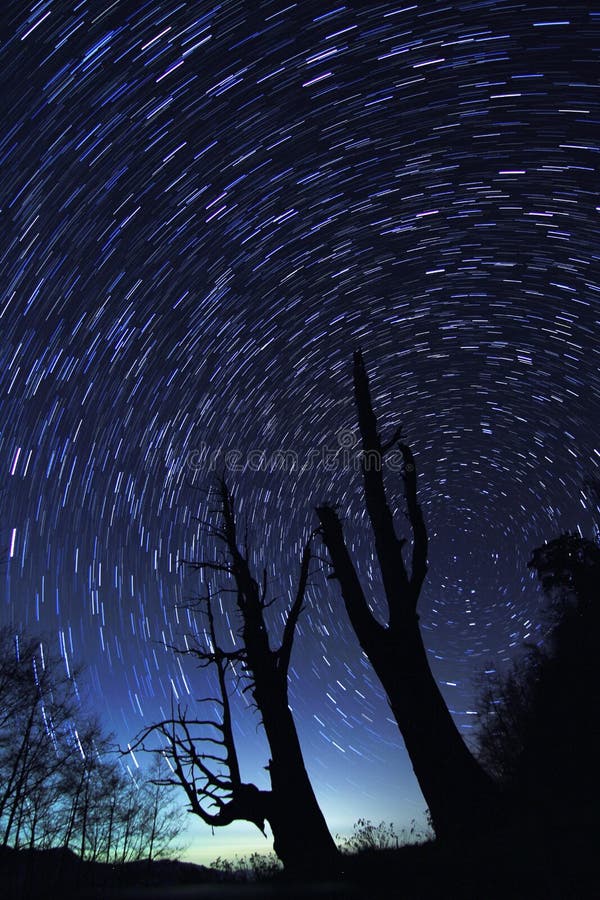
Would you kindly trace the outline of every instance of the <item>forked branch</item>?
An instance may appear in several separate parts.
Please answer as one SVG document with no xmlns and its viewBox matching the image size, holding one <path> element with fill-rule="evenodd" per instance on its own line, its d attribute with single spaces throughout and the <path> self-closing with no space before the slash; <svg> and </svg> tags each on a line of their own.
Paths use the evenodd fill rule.
<svg viewBox="0 0 600 900">
<path fill-rule="evenodd" d="M 413 535 L 413 545 L 410 584 L 413 608 L 416 608 L 423 583 L 427 573 L 428 535 L 421 507 L 417 498 L 417 476 L 413 453 L 409 446 L 403 443 L 399 443 L 404 463 L 404 470 L 403 474 L 405 499 L 407 507 L 407 512 Z"/>
<path fill-rule="evenodd" d="M 339 581 L 346 609 L 354 629 L 364 649 L 377 639 L 383 628 L 374 617 L 368 605 L 357 573 L 345 543 L 341 522 L 335 510 L 329 506 L 321 506 L 316 510 L 321 526 L 321 533 L 329 554 L 335 578 Z"/>
<path fill-rule="evenodd" d="M 312 532 L 304 548 L 301 560 L 299 580 L 295 597 L 288 613 L 284 628 L 282 642 L 278 654 L 278 661 L 279 669 L 283 676 L 287 677 L 291 655 L 295 631 L 300 614 L 302 610 L 308 582 L 310 564 L 312 557 L 312 550 L 311 546 L 313 537 L 316 532 Z"/>
</svg>

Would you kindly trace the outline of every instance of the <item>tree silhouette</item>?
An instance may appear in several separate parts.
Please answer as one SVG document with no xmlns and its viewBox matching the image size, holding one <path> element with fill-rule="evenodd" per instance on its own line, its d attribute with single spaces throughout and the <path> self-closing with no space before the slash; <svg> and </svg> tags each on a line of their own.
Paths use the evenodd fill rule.
<svg viewBox="0 0 600 900">
<path fill-rule="evenodd" d="M 338 852 L 317 802 L 306 769 L 288 698 L 288 672 L 297 622 L 302 609 L 311 559 L 311 539 L 306 545 L 302 555 L 297 589 L 286 616 L 278 649 L 271 648 L 265 617 L 268 605 L 266 568 L 260 582 L 254 577 L 248 559 L 248 546 L 241 551 L 238 540 L 233 495 L 222 478 L 218 483 L 219 524 L 210 530 L 225 550 L 224 559 L 192 562 L 192 566 L 204 573 L 213 573 L 232 581 L 236 608 L 241 622 L 239 646 L 227 652 L 220 646 L 210 590 L 199 602 L 206 616 L 207 626 L 204 642 L 177 652 L 193 654 L 201 667 L 211 667 L 216 673 L 218 696 L 207 699 L 219 712 L 218 718 L 191 718 L 180 707 L 168 718 L 145 729 L 133 745 L 143 747 L 149 735 L 158 733 L 164 741 L 163 750 L 171 763 L 172 775 L 167 781 L 183 787 L 192 811 L 210 826 L 225 826 L 236 820 L 248 820 L 262 830 L 267 820 L 273 833 L 275 851 L 287 870 L 297 873 L 323 871 L 330 872 L 335 868 Z M 267 767 L 271 788 L 264 791 L 242 780 L 233 730 L 230 696 L 232 682 L 239 675 L 259 714 L 271 755 Z"/>
<path fill-rule="evenodd" d="M 600 548 L 595 542 L 574 534 L 566 533 L 534 550 L 528 565 L 537 575 L 543 590 L 551 602 L 553 609 L 564 604 L 574 605 L 581 611 L 597 598 L 600 569 Z"/>
<path fill-rule="evenodd" d="M 388 610 L 388 625 L 382 625 L 373 615 L 344 539 L 342 524 L 334 508 L 325 504 L 317 509 L 323 539 L 328 551 L 334 578 L 339 581 L 347 613 L 360 643 L 384 688 L 430 812 L 437 837 L 459 834 L 493 824 L 497 811 L 495 786 L 465 745 L 451 716 L 431 671 L 420 631 L 417 605 L 427 570 L 428 535 L 417 493 L 417 478 L 413 452 L 396 431 L 389 443 L 382 445 L 370 396 L 368 379 L 362 356 L 359 350 L 354 355 L 354 391 L 362 448 L 363 495 L 370 522 Z M 385 454 L 397 446 L 403 459 L 404 498 L 407 516 L 412 532 L 412 555 L 410 572 L 402 558 L 406 540 L 397 536 L 392 512 L 387 500 L 382 466 Z"/>
<path fill-rule="evenodd" d="M 539 645 L 527 645 L 524 657 L 513 664 L 507 673 L 498 675 L 486 684 L 480 699 L 481 711 L 478 738 L 480 758 L 503 786 L 515 807 L 528 807 L 545 822 L 578 828 L 597 825 L 597 812 L 589 787 L 597 780 L 597 763 L 600 753 L 600 729 L 597 713 L 600 702 L 600 680 L 596 661 L 600 626 L 600 547 L 592 541 L 573 534 L 564 534 L 534 550 L 528 565 L 537 574 L 548 603 L 544 616 L 545 632 Z"/>
<path fill-rule="evenodd" d="M 3 847 L 22 844 L 24 833 L 29 832 L 29 844 L 33 843 L 36 831 L 41 825 L 42 812 L 53 791 L 56 778 L 70 763 L 73 756 L 73 748 L 68 739 L 76 706 L 72 680 L 63 676 L 59 660 L 42 647 L 41 641 L 25 638 L 20 633 L 13 634 L 6 628 L 0 632 L 0 822 L 2 830 L 0 842 Z"/>
<path fill-rule="evenodd" d="M 99 719 L 82 709 L 81 690 L 76 688 L 72 668 L 67 675 L 64 663 L 42 640 L 0 628 L 0 850 L 27 848 L 31 850 L 57 848 L 76 851 L 83 860 L 118 862 L 163 854 L 181 831 L 180 819 L 176 819 L 171 797 L 161 793 L 158 807 L 155 787 L 140 769 L 131 774 L 111 750 L 112 738 L 106 735 Z"/>
</svg>

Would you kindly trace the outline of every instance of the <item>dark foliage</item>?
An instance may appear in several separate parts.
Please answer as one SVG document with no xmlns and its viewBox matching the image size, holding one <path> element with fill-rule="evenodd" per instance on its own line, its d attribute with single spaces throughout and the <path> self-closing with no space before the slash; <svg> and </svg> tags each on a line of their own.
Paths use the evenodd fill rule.
<svg viewBox="0 0 600 900">
<path fill-rule="evenodd" d="M 511 797 L 515 815 L 533 816 L 540 826 L 583 831 L 598 830 L 598 815 L 595 793 L 598 783 L 597 767 L 600 756 L 600 678 L 597 659 L 600 634 L 600 548 L 593 542 L 571 534 L 565 534 L 535 550 L 528 565 L 536 572 L 548 600 L 545 637 L 541 645 L 527 648 L 524 658 L 515 664 L 508 673 L 488 682 L 483 692 L 479 739 L 480 757 Z"/>
<path fill-rule="evenodd" d="M 104 900 L 109 897 L 132 896 L 132 889 L 138 888 L 141 896 L 156 896 L 155 891 L 165 884 L 173 888 L 218 882 L 221 874 L 206 867 L 167 859 L 152 861 L 147 859 L 122 863 L 109 863 L 82 859 L 72 851 L 61 847 L 43 850 L 16 850 L 12 848 L 0 848 L 0 871 L 2 875 L 2 900 L 53 900 L 57 897 L 81 900 Z"/>
</svg>

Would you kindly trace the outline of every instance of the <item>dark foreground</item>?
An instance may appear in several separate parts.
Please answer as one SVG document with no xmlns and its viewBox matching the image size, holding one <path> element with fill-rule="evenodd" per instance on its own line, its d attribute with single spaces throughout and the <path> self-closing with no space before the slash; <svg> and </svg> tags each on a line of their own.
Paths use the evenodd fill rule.
<svg viewBox="0 0 600 900">
<path fill-rule="evenodd" d="M 393 850 L 373 851 L 343 857 L 343 874 L 316 882 L 292 882 L 280 876 L 268 882 L 236 883 L 224 880 L 222 873 L 200 866 L 175 862 L 132 863 L 121 866 L 83 863 L 72 852 L 0 850 L 0 893 L 5 900 L 43 900 L 58 897 L 68 900 L 231 900 L 262 898 L 355 900 L 393 898 L 405 900 L 426 900 L 430 898 L 486 900 L 513 898 L 539 898 L 545 900 L 579 900 L 592 896 L 590 889 L 596 878 L 594 859 L 598 837 L 588 828 L 555 829 L 543 835 L 517 827 L 484 840 L 442 845 L 436 842 Z"/>
</svg>

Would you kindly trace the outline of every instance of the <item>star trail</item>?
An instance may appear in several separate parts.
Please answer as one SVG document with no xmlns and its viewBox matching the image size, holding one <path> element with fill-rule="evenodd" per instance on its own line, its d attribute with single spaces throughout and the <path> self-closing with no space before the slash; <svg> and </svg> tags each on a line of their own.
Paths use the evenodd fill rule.
<svg viewBox="0 0 600 900">
<path fill-rule="evenodd" d="M 303 542 L 316 523 L 313 507 L 326 500 L 341 509 L 375 607 L 381 598 L 354 459 L 356 424 L 351 392 L 351 350 L 361 345 L 371 376 L 374 402 L 385 434 L 400 424 L 416 455 L 421 500 L 430 534 L 430 568 L 419 610 L 435 675 L 465 736 L 474 729 L 474 676 L 509 659 L 526 640 L 541 640 L 539 592 L 525 564 L 535 546 L 569 528 L 591 533 L 594 512 L 584 485 L 598 473 L 600 263 L 598 177 L 600 145 L 599 14 L 584 3 L 447 2 L 176 2 L 7 0 L 0 15 L 0 449 L 3 563 L 0 623 L 47 635 L 69 670 L 83 661 L 91 695 L 112 730 L 125 742 L 177 698 L 189 703 L 204 692 L 201 675 L 162 645 L 180 641 L 193 625 L 180 605 L 199 585 L 181 562 L 215 550 L 198 521 L 210 514 L 210 480 L 225 468 L 258 566 L 267 565 L 274 633 L 293 594 Z M 333 832 L 361 817 L 408 823 L 424 806 L 379 685 L 346 621 L 341 598 L 316 559 L 292 662 L 290 693 L 311 777 Z M 237 732 L 244 745 L 250 780 L 260 781 L 266 759 L 253 716 L 240 696 Z M 404 523 L 400 483 L 391 478 L 400 531 Z M 235 635 L 235 615 L 223 611 L 224 635 Z"/>
</svg>

